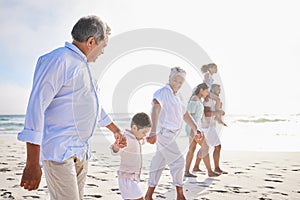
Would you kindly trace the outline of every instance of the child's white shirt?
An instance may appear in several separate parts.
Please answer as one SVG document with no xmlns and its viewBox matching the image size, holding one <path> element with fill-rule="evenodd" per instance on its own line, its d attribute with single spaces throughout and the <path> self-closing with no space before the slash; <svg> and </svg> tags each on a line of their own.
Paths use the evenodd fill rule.
<svg viewBox="0 0 300 200">
<path fill-rule="evenodd" d="M 134 180 L 139 180 L 140 175 L 142 166 L 142 146 L 140 145 L 144 144 L 144 140 L 138 141 L 134 135 L 134 134 L 129 131 L 130 130 L 125 130 L 124 136 L 126 137 L 127 141 L 127 146 L 123 148 L 119 149 L 119 151 L 118 152 L 114 152 L 112 148 L 113 146 L 112 144 L 111 147 L 111 151 L 113 155 L 120 155 L 121 159 L 120 166 L 118 173 L 118 176 L 124 178 L 128 178 Z"/>
</svg>

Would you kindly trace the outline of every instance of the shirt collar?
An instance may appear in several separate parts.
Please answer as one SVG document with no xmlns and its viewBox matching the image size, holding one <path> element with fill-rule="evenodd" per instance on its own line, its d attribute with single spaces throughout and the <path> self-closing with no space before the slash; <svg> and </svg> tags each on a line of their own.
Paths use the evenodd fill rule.
<svg viewBox="0 0 300 200">
<path fill-rule="evenodd" d="M 68 42 L 65 42 L 65 47 L 66 47 L 78 54 L 85 62 L 87 62 L 87 58 L 86 57 L 80 49 L 73 44 Z"/>
<path fill-rule="evenodd" d="M 176 96 L 177 93 L 174 94 L 174 92 L 171 87 L 169 83 L 167 83 L 166 85 L 166 89 L 167 87 L 171 92 L 172 94 Z"/>
</svg>

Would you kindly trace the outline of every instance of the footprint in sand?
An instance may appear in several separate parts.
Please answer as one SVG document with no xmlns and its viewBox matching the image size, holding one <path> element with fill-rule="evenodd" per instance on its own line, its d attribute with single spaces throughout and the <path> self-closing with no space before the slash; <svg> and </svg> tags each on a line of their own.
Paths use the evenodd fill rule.
<svg viewBox="0 0 300 200">
<path fill-rule="evenodd" d="M 228 191 L 224 190 L 208 190 L 212 192 L 223 193 L 228 193 Z"/>
<path fill-rule="evenodd" d="M 40 199 L 40 197 L 39 196 L 31 195 L 27 195 L 25 196 L 21 196 L 25 199 Z"/>
<path fill-rule="evenodd" d="M 293 169 L 290 171 L 299 172 L 300 170 L 300 169 Z"/>
<path fill-rule="evenodd" d="M 99 178 L 92 175 L 87 175 L 87 177 L 97 180 L 104 181 L 108 181 L 108 179 L 103 178 Z"/>
<path fill-rule="evenodd" d="M 245 172 L 237 171 L 239 172 L 234 172 L 234 174 L 245 174 Z"/>
<path fill-rule="evenodd" d="M 275 179 L 265 179 L 263 180 L 269 182 L 282 183 L 283 181 Z"/>
<path fill-rule="evenodd" d="M 288 196 L 288 194 L 281 192 L 280 192 L 275 191 L 271 193 L 274 194 L 279 194 L 283 196 Z"/>
<path fill-rule="evenodd" d="M 275 187 L 271 186 L 264 186 L 264 188 L 269 189 L 275 189 Z"/>
<path fill-rule="evenodd" d="M 12 171 L 10 169 L 6 168 L 0 168 L 0 172 L 7 172 Z"/>
<path fill-rule="evenodd" d="M 102 166 L 99 164 L 91 164 L 91 166 L 96 167 Z"/>
<path fill-rule="evenodd" d="M 265 174 L 273 178 L 281 178 L 283 176 L 279 174 Z"/>
<path fill-rule="evenodd" d="M 102 198 L 102 195 L 84 195 L 85 198 L 86 196 L 89 200 L 90 198 L 89 197 L 91 197 L 91 199 L 97 198 Z"/>
<path fill-rule="evenodd" d="M 12 195 L 12 193 L 7 191 L 3 193 L 0 195 L 0 196 L 6 199 L 15 199 Z"/>
<path fill-rule="evenodd" d="M 199 200 L 210 200 L 207 198 L 203 197 Z"/>
<path fill-rule="evenodd" d="M 251 192 L 246 190 L 245 189 L 244 191 L 242 187 L 238 186 L 226 186 L 224 187 L 229 189 L 228 190 L 234 193 L 243 194 L 247 194 Z"/>
<path fill-rule="evenodd" d="M 259 200 L 273 200 L 271 198 L 261 197 L 260 196 Z"/>
<path fill-rule="evenodd" d="M 166 199 L 166 197 L 162 195 L 156 195 L 156 197 Z"/>
<path fill-rule="evenodd" d="M 98 180 L 100 179 L 92 175 L 87 175 L 87 177 L 92 178 Z"/>
<path fill-rule="evenodd" d="M 87 186 L 92 187 L 100 187 L 98 185 L 94 184 L 87 184 Z"/>
</svg>

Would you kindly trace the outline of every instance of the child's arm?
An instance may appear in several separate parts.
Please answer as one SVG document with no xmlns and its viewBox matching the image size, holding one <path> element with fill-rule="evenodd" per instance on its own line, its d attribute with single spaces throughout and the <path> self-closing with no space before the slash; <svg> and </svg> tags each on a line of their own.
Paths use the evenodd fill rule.
<svg viewBox="0 0 300 200">
<path fill-rule="evenodd" d="M 120 148 L 115 144 L 113 144 L 112 147 L 113 152 L 115 153 L 119 152 Z"/>
<path fill-rule="evenodd" d="M 124 148 L 126 148 L 121 144 L 120 143 L 117 139 L 116 142 L 110 146 L 111 151 L 112 155 L 119 155 L 120 154 L 120 150 Z"/>
</svg>

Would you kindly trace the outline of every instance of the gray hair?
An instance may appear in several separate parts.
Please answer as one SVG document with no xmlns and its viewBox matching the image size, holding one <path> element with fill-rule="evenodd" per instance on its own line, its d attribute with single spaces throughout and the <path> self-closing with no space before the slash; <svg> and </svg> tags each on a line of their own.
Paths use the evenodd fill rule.
<svg viewBox="0 0 300 200">
<path fill-rule="evenodd" d="M 110 34 L 110 27 L 105 23 L 97 16 L 93 15 L 89 16 L 88 16 L 80 18 L 79 20 L 74 26 L 71 33 L 74 40 L 75 40 L 79 42 L 86 42 L 90 37 L 94 37 L 96 42 L 97 43 L 98 43 L 105 38 L 105 36 Z"/>
<path fill-rule="evenodd" d="M 186 71 L 179 67 L 173 67 L 172 69 L 171 67 L 171 71 L 169 76 L 169 80 L 170 80 L 174 77 L 178 75 L 184 78 L 185 78 L 186 74 Z"/>
</svg>

